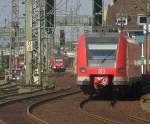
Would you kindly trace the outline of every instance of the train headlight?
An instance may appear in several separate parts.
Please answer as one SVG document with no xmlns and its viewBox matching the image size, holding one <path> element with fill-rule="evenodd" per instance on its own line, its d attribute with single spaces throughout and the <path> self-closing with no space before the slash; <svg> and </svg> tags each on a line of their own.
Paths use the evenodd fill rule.
<svg viewBox="0 0 150 124">
<path fill-rule="evenodd" d="M 83 73 L 87 72 L 86 71 L 86 68 L 80 68 L 80 72 Z"/>
</svg>

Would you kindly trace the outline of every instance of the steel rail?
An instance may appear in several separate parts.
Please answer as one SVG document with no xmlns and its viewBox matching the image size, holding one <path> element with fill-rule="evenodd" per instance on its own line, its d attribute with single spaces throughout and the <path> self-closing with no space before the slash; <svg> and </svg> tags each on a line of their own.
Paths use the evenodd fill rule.
<svg viewBox="0 0 150 124">
<path fill-rule="evenodd" d="M 18 86 L 19 85 L 13 84 L 12 85 L 8 85 L 5 87 L 1 87 L 0 90 L 4 90 L 11 89 L 12 87 L 12 89 Z"/>
<path fill-rule="evenodd" d="M 4 105 L 2 106 L 4 106 L 8 104 L 12 104 L 19 101 L 28 100 L 31 101 L 33 97 L 34 98 L 42 97 L 42 96 L 54 94 L 58 92 L 61 92 L 70 88 L 72 87 L 68 86 L 66 89 L 62 88 L 58 88 L 54 90 L 56 91 L 52 91 L 48 92 L 42 94 L 29 96 L 17 99 L 9 100 L 1 104 L 0 102 L 0 106 Z M 0 119 L 0 124 L 8 124 L 6 122 Z M 26 93 L 22 93 L 25 94 L 26 96 Z M 27 94 L 29 94 L 28 92 Z M 29 99 L 30 99 L 31 100 L 29 100 Z"/>
<path fill-rule="evenodd" d="M 0 84 L 0 87 L 10 84 L 10 82 L 6 82 L 8 83 L 4 83 Z"/>
<path fill-rule="evenodd" d="M 58 89 L 56 90 L 50 91 L 45 91 L 44 89 L 42 93 L 39 92 L 39 94 L 35 94 L 35 96 L 33 93 L 29 94 L 31 93 L 26 93 L 15 95 L 13 95 L 11 96 L 16 98 L 9 98 L 5 100 L 2 100 L 4 101 L 0 103 L 0 106 L 5 106 L 3 105 L 11 104 L 15 102 L 24 100 L 28 99 L 42 96 L 50 94 L 52 94 L 58 91 Z M 25 96 L 25 95 L 29 95 L 30 96 Z M 63 90 L 61 89 L 59 89 L 59 90 Z"/>
<path fill-rule="evenodd" d="M 2 84 L 0 84 L 0 88 L 9 87 L 10 85 L 12 85 L 12 84 L 15 85 L 15 83 L 13 82 L 2 83 Z M 14 83 L 14 84 L 13 83 Z"/>
<path fill-rule="evenodd" d="M 70 91 L 73 89 L 69 88 L 71 89 L 66 89 L 61 93 L 57 95 L 56 95 L 44 100 L 38 101 L 34 103 L 29 106 L 28 105 L 27 111 L 27 115 L 41 124 L 49 124 L 49 123 L 41 119 L 32 113 L 32 110 L 39 105 L 43 104 L 44 103 L 52 101 L 57 99 L 66 97 L 72 95 L 74 95 L 82 92 L 80 90 Z"/>
<path fill-rule="evenodd" d="M 27 95 L 28 94 L 29 95 L 35 93 L 42 92 L 44 90 L 40 89 L 39 90 L 31 91 L 30 92 L 18 93 L 11 94 L 0 96 L 0 102 L 2 98 L 3 99 L 7 99 L 9 97 L 13 97 L 18 96 Z"/>
<path fill-rule="evenodd" d="M 93 118 L 97 120 L 102 124 L 122 124 L 119 122 L 117 122 L 107 118 L 105 118 L 101 116 L 87 112 L 88 111 L 84 110 L 83 109 L 86 103 L 87 105 L 88 101 L 89 103 L 91 99 L 89 98 L 87 99 L 86 99 L 80 102 L 80 105 L 79 110 L 83 113 L 88 115 L 86 116 L 90 116 L 88 117 Z"/>
<path fill-rule="evenodd" d="M 138 117 L 132 116 L 128 116 L 129 121 L 130 120 L 132 120 L 132 122 L 134 122 L 136 124 L 150 124 L 150 120 L 146 120 Z"/>
<path fill-rule="evenodd" d="M 122 124 L 120 122 L 116 122 L 106 118 L 102 117 L 98 115 L 92 114 L 84 110 L 83 109 L 84 105 L 88 103 L 90 100 L 90 98 L 89 98 L 85 100 L 83 100 L 80 104 L 80 110 L 85 113 L 90 117 L 92 117 L 96 119 L 101 121 L 101 123 L 108 124 Z M 130 122 L 131 121 L 136 124 L 150 124 L 150 120 L 146 120 L 139 117 L 133 116 L 127 116 L 127 118 Z M 144 103 L 144 100 L 143 101 Z M 147 101 L 146 102 L 147 104 Z"/>
<path fill-rule="evenodd" d="M 7 83 L 7 85 L 1 85 L 0 90 L 0 100 L 5 98 L 9 95 L 11 95 L 15 93 L 16 95 L 16 93 L 19 89 L 18 85 L 11 83 Z"/>
</svg>

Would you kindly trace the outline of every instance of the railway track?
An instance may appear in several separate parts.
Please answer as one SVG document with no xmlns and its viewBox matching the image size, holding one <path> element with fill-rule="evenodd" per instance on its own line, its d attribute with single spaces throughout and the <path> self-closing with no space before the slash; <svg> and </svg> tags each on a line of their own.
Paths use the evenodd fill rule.
<svg viewBox="0 0 150 124">
<path fill-rule="evenodd" d="M 37 106 L 46 102 L 48 102 L 58 99 L 62 98 L 76 94 L 81 93 L 81 91 L 76 89 L 77 88 L 73 89 L 75 88 L 71 89 L 67 89 L 63 91 L 65 92 L 57 92 L 57 93 L 52 95 L 48 98 L 40 100 L 34 103 L 29 106 L 28 105 L 27 111 L 27 115 L 33 119 L 35 119 L 38 123 L 43 124 L 49 124 L 49 123 L 41 119 L 32 113 L 32 110 Z"/>
<path fill-rule="evenodd" d="M 122 122 L 118 122 L 108 118 L 95 114 L 89 112 L 85 110 L 84 111 L 84 106 L 92 100 L 89 98 L 84 100 L 80 103 L 80 108 L 79 108 L 81 112 L 82 112 L 88 115 L 89 117 L 97 119 L 101 124 L 125 124 Z M 126 117 L 123 118 L 127 120 L 127 123 L 136 124 L 150 124 L 150 120 L 149 120 L 139 117 L 131 115 L 129 115 Z M 146 99 L 148 100 L 145 102 L 149 102 L 150 104 L 150 100 Z M 127 111 L 126 109 L 125 111 Z M 121 112 L 120 114 L 122 114 Z"/>
<path fill-rule="evenodd" d="M 12 90 L 10 89 L 15 89 L 18 85 L 17 84 L 13 82 L 8 82 L 10 83 L 6 83 L 0 84 L 0 89 L 1 93 L 3 91 Z"/>
<path fill-rule="evenodd" d="M 66 104 L 68 104 L 67 101 L 64 101 L 64 99 L 60 99 L 66 97 L 65 99 L 70 95 L 70 97 L 68 98 L 72 98 L 71 94 L 72 95 L 73 95 L 80 92 L 80 90 L 75 89 L 77 88 L 73 88 L 70 86 L 65 86 L 65 88 L 60 88 L 53 90 L 49 91 L 45 90 L 39 91 L 35 91 L 35 93 L 31 93 L 26 94 L 26 93 L 18 95 L 13 94 L 9 96 L 6 96 L 0 107 L 5 108 L 5 112 L 4 109 L 1 109 L 0 116 L 2 120 L 1 122 L 0 120 L 0 124 L 5 124 L 9 123 L 14 124 L 31 124 L 29 123 L 36 124 L 48 124 L 52 121 L 49 122 L 49 120 L 45 118 L 44 117 L 42 121 L 42 117 L 37 115 L 40 115 L 40 113 L 34 113 L 34 111 L 38 109 L 34 108 L 37 107 L 39 105 L 43 105 L 43 103 L 48 102 L 53 103 L 53 100 L 58 102 L 59 103 L 60 101 L 66 102 Z M 79 112 L 77 108 L 77 113 L 83 113 L 83 118 L 86 116 L 92 119 L 90 121 L 95 120 L 101 124 L 126 124 L 121 122 L 123 121 L 119 121 L 115 118 L 111 118 L 111 119 L 107 116 L 104 115 L 100 116 L 99 114 L 91 112 L 86 110 L 86 104 L 90 102 L 92 100 L 90 99 L 86 99 L 80 103 L 80 107 L 79 108 L 79 104 L 75 103 L 79 109 Z M 135 114 L 130 114 L 127 116 L 126 114 L 125 119 L 127 120 L 126 123 L 129 124 L 150 124 L 149 120 L 146 120 L 146 118 L 144 118 L 136 116 L 131 116 Z M 17 116 L 14 114 L 15 115 L 10 115 L 8 114 L 8 118 L 4 117 L 8 113 L 13 113 L 24 113 L 25 118 L 20 114 Z M 81 98 L 80 94 L 77 94 L 77 99 L 79 103 L 81 101 L 80 96 Z M 26 121 L 28 120 L 33 120 L 30 122 Z M 146 100 L 145 100 L 146 103 L 150 101 Z M 45 113 L 41 114 L 45 116 Z M 17 120 L 17 123 L 14 121 Z M 73 100 L 73 101 L 75 102 L 74 98 Z M 66 84 L 66 82 L 63 83 Z M 72 96 L 74 97 L 76 97 L 76 96 Z M 109 100 L 108 104 L 110 102 Z M 41 111 L 43 109 L 42 107 Z M 86 97 L 82 98 L 83 99 Z M 101 104 L 102 105 L 103 101 Z M 72 102 L 71 105 L 72 107 Z M 18 108 L 16 107 L 19 106 Z M 60 122 L 62 121 L 57 121 Z"/>
<path fill-rule="evenodd" d="M 60 89 L 62 88 L 52 91 L 45 91 L 40 93 L 36 92 L 36 93 L 31 95 L 27 94 L 29 95 L 25 97 L 25 96 L 23 97 L 22 95 L 18 97 L 19 96 L 15 97 L 17 96 L 12 97 L 12 99 L 10 99 L 10 98 L 2 103 L 1 102 L 1 107 L 4 106 L 10 105 L 15 103 L 17 102 L 21 103 L 22 102 L 29 105 L 26 106 L 27 110 L 26 110 L 28 117 L 32 118 L 30 119 L 35 119 L 37 123 L 41 124 L 43 121 L 39 119 L 32 114 L 32 110 L 35 106 L 47 101 L 52 100 L 63 97 L 74 94 L 80 92 L 80 91 L 75 88 L 75 90 L 73 87 L 73 89 L 70 87 L 66 87 L 68 88 L 63 89 L 65 88 Z M 3 124 L 2 122 L 6 122 L 4 123 L 7 124 L 7 119 L 6 121 L 2 119 L 0 122 L 0 124 L 2 123 Z M 16 124 L 15 122 L 14 124 Z M 22 120 L 21 121 L 22 123 Z"/>
<path fill-rule="evenodd" d="M 37 124 L 37 120 L 35 123 L 33 118 L 33 120 L 32 121 L 32 117 L 28 116 L 26 112 L 27 112 L 27 108 L 33 104 L 39 101 L 41 101 L 46 100 L 46 96 L 48 98 L 52 95 L 54 95 L 54 97 L 57 92 L 65 92 L 65 90 L 69 90 L 71 87 L 76 86 L 74 80 L 72 80 L 72 74 L 69 73 L 65 74 L 65 79 L 64 77 L 64 73 L 62 74 L 50 74 L 51 77 L 55 77 L 57 79 L 55 83 L 55 89 L 38 91 L 34 91 L 31 93 L 20 93 L 22 94 L 16 93 L 4 95 L 0 95 L 0 124 L 9 124 L 7 123 L 14 124 L 31 124 L 29 123 L 35 124 L 33 123 Z M 28 89 L 28 87 L 19 85 L 19 87 L 26 88 Z M 69 83 L 66 83 L 68 80 L 72 82 Z M 39 89 L 41 87 L 36 87 L 36 89 Z"/>
<path fill-rule="evenodd" d="M 43 93 L 43 94 L 47 92 L 43 90 L 34 90 L 36 91 L 32 91 L 23 93 L 15 93 L 17 92 L 14 93 L 1 96 L 0 97 L 0 105 L 1 105 L 13 102 L 19 100 L 28 98 L 33 97 L 39 94 Z"/>
<path fill-rule="evenodd" d="M 4 83 L 6 82 L 1 82 L 0 87 L 0 89 L 4 89 L 12 86 L 12 85 L 16 85 L 15 84 L 14 82 L 10 82 Z"/>
<path fill-rule="evenodd" d="M 86 111 L 83 109 L 85 104 L 86 104 L 92 99 L 88 98 L 89 99 L 86 99 L 82 101 L 81 101 L 79 110 L 83 113 L 86 114 L 88 114 L 86 115 L 92 118 L 97 119 L 100 123 L 101 124 L 122 124 L 120 122 L 114 121 L 110 119 L 102 117 L 98 115 L 90 113 L 87 111 Z"/>
<path fill-rule="evenodd" d="M 128 116 L 129 121 L 130 121 L 134 124 L 150 124 L 150 120 L 146 120 L 135 116 Z"/>
<path fill-rule="evenodd" d="M 29 92 L 21 93 L 17 93 L 5 95 L 0 97 L 0 105 L 4 105 L 9 103 L 13 103 L 17 101 L 28 99 L 32 99 L 33 98 L 42 96 L 47 95 L 54 93 L 55 93 L 60 90 L 60 91 L 65 89 L 56 88 L 58 89 L 52 90 L 43 90 L 41 89 Z"/>
<path fill-rule="evenodd" d="M 3 96 L 14 94 L 16 94 L 19 89 L 18 85 L 16 83 L 12 82 L 8 83 L 4 83 L 0 85 L 0 99 L 4 97 Z"/>
<path fill-rule="evenodd" d="M 13 83 L 9 82 L 11 83 L 6 83 L 2 85 L 1 84 L 0 91 L 0 105 L 4 104 L 8 102 L 10 102 L 16 99 L 17 101 L 17 99 L 26 98 L 27 94 L 30 98 L 30 94 L 31 95 L 33 96 L 38 94 L 39 93 L 44 92 L 42 91 L 45 91 L 40 88 L 35 88 L 31 87 L 33 88 L 30 87 L 30 91 L 29 89 L 26 91 L 24 91 L 24 88 L 24 87 L 20 85 L 16 85 L 18 84 L 11 82 Z M 23 91 L 21 91 L 19 90 L 23 90 Z"/>
</svg>

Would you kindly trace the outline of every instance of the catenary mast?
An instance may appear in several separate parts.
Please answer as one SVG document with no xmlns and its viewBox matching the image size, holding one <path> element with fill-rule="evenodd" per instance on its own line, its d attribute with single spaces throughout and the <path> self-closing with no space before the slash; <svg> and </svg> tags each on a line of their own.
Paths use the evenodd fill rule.
<svg viewBox="0 0 150 124">
<path fill-rule="evenodd" d="M 12 8 L 11 6 L 12 11 L 11 16 L 11 26 L 10 30 L 11 28 L 10 33 L 10 51 L 11 51 L 10 55 L 10 59 L 9 66 L 10 72 L 11 74 L 13 68 L 13 70 L 17 70 L 16 69 L 18 65 L 18 63 L 19 49 L 18 51 L 19 47 L 19 39 L 18 41 L 19 35 L 19 0 L 12 0 L 11 2 Z"/>
</svg>

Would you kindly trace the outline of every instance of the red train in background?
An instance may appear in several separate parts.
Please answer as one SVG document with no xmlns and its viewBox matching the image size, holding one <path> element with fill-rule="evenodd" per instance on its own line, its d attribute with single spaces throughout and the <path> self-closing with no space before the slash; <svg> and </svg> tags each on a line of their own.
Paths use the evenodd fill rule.
<svg viewBox="0 0 150 124">
<path fill-rule="evenodd" d="M 101 92 L 102 90 L 103 89 L 110 86 L 114 88 L 116 87 L 120 90 L 122 90 L 126 88 L 124 87 L 129 87 L 136 83 L 139 79 L 141 76 L 141 67 L 140 63 L 141 49 L 140 45 L 137 42 L 130 38 L 124 33 L 119 34 L 115 33 L 88 33 L 80 36 L 78 43 L 77 50 L 77 63 L 76 67 L 77 71 L 77 80 L 78 84 L 84 93 L 93 94 Z"/>
<path fill-rule="evenodd" d="M 64 56 L 60 53 L 58 51 L 58 53 L 52 56 L 50 66 L 53 71 L 65 71 L 65 60 Z"/>
</svg>

